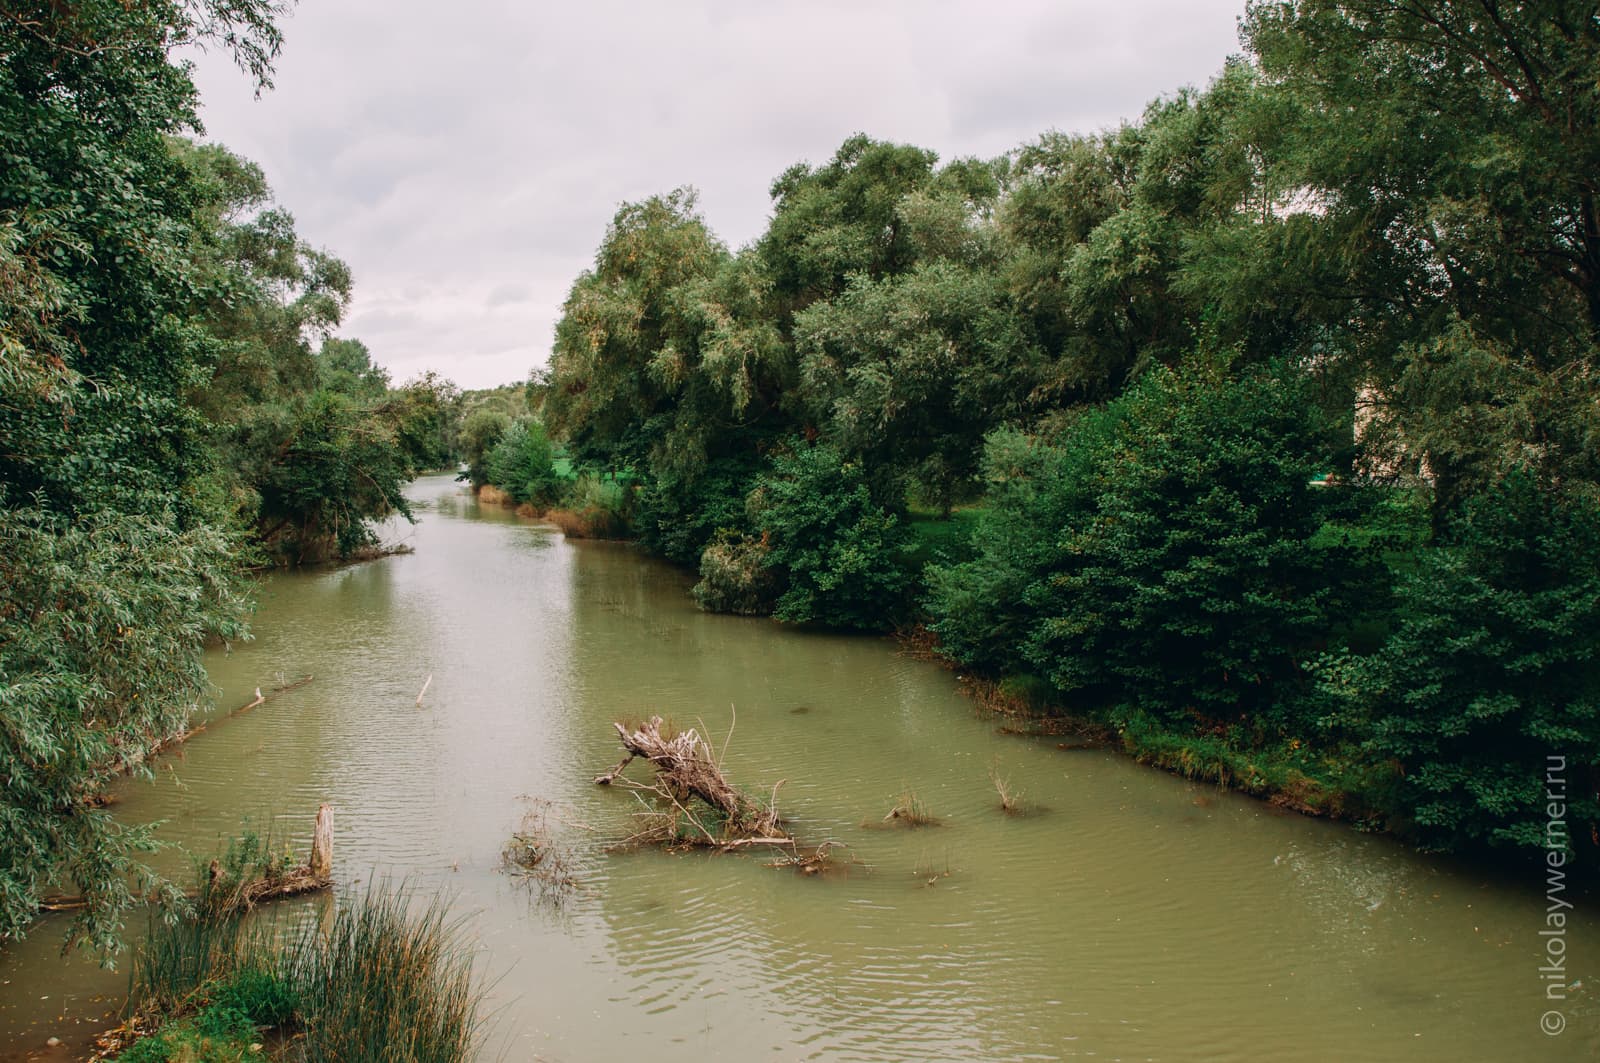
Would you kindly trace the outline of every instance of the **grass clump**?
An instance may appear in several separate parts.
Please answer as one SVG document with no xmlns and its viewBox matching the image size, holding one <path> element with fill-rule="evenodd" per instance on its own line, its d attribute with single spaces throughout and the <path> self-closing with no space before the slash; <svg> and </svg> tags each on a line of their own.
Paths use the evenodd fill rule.
<svg viewBox="0 0 1600 1063">
<path fill-rule="evenodd" d="M 415 912 L 409 890 L 375 887 L 339 909 L 328 928 L 311 927 L 285 951 L 280 971 L 294 994 L 303 1035 L 295 1041 L 291 1058 L 307 1063 L 460 1063 L 471 1056 L 479 1024 L 469 958 L 446 919 L 445 905 L 436 900 Z"/>
<path fill-rule="evenodd" d="M 117 1063 L 237 1063 L 260 1058 L 261 1043 L 257 1039 L 257 1028 L 250 1016 L 233 1008 L 211 1006 L 188 1018 L 165 1025 L 158 1032 L 135 1043 L 116 1056 Z"/>
<path fill-rule="evenodd" d="M 897 797 L 893 806 L 883 818 L 885 824 L 898 824 L 913 828 L 939 825 L 940 821 L 932 812 L 926 802 L 912 789 L 906 789 Z"/>
<path fill-rule="evenodd" d="M 341 900 L 332 918 L 285 937 L 270 922 L 250 918 L 251 903 L 240 901 L 241 887 L 289 866 L 258 838 L 246 834 L 210 863 L 196 866 L 200 883 L 192 902 L 151 922 L 149 937 L 134 959 L 127 1020 L 100 1043 L 127 1063 L 227 1063 L 261 1056 L 263 1031 L 274 1031 L 279 1048 L 270 1058 L 299 1063 L 462 1063 L 471 1057 L 478 1026 L 477 1000 L 468 957 L 447 922 L 443 901 L 418 907 L 408 889 L 376 886 Z"/>
</svg>

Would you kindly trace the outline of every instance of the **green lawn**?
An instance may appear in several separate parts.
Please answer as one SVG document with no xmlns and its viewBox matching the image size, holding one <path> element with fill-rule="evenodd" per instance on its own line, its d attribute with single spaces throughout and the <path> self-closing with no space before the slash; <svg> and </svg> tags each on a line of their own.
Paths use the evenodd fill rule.
<svg viewBox="0 0 1600 1063">
<path fill-rule="evenodd" d="M 919 565 L 934 561 L 961 561 L 971 556 L 971 539 L 985 508 L 981 506 L 957 508 L 948 519 L 941 519 L 936 511 L 911 507 L 909 526 L 913 536 L 914 550 L 913 556 Z"/>
</svg>

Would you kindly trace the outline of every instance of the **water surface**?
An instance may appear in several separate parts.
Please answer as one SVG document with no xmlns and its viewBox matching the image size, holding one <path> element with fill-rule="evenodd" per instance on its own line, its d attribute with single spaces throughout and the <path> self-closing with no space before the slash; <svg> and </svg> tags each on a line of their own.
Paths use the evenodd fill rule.
<svg viewBox="0 0 1600 1063">
<path fill-rule="evenodd" d="M 205 854 L 246 817 L 303 847 L 319 802 L 336 806 L 336 869 L 347 884 L 384 874 L 451 895 L 489 986 L 486 1058 L 562 1060 L 1242 1060 L 1587 1060 L 1600 1056 L 1600 1016 L 1586 987 L 1561 1008 L 1571 1025 L 1559 1038 L 1541 1034 L 1544 882 L 1498 881 L 1410 854 L 1394 843 L 1172 778 L 1111 754 L 998 734 L 943 668 L 901 655 L 890 640 L 797 633 L 763 621 L 700 614 L 686 595 L 687 576 L 619 544 L 567 542 L 553 529 L 479 506 L 447 477 L 419 480 L 415 553 L 341 569 L 273 575 L 262 585 L 254 641 L 209 656 L 219 713 L 308 673 L 314 681 L 199 735 L 150 782 L 125 785 L 118 814 L 131 823 L 164 820 L 163 837 Z M 859 864 L 847 875 L 815 880 L 765 866 L 762 857 L 608 851 L 630 828 L 634 797 L 590 782 L 619 756 L 610 721 L 652 714 L 728 736 L 728 774 L 752 790 L 772 788 L 803 839 L 846 842 Z M 0 1058 L 69 1058 L 40 1051 L 47 1036 L 73 1037 L 114 1004 L 126 977 L 57 958 L 61 923 L 46 921 L 27 942 L 0 953 Z M 498 871 L 500 848 L 534 802 L 545 802 L 575 863 L 580 889 L 554 907 Z M 1586 982 L 1600 957 L 1600 922 L 1581 909 L 1568 932 L 1569 969 Z M 916 830 L 883 826 L 883 815 L 910 788 L 942 823 Z M 1007 776 L 1033 814 L 1001 813 L 990 773 Z M 284 919 L 314 913 L 315 901 L 296 902 Z"/>
</svg>

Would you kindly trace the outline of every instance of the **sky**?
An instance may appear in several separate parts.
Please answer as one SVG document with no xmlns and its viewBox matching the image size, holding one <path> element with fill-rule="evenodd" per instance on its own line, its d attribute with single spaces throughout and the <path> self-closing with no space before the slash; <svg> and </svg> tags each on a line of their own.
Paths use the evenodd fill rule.
<svg viewBox="0 0 1600 1063">
<path fill-rule="evenodd" d="M 553 3 L 536 0 L 303 0 L 286 19 L 274 88 L 260 95 L 219 49 L 194 55 L 206 136 L 259 163 L 303 238 L 350 263 L 356 291 L 339 334 L 363 340 L 397 383 L 432 368 L 467 389 L 516 382 L 547 362 L 560 307 L 621 204 L 691 184 L 710 227 L 733 249 L 757 239 L 770 217 L 770 182 L 796 161 L 822 165 L 853 132 L 932 149 L 943 159 L 1004 154 L 1051 130 L 1091 133 L 1137 118 L 1148 101 L 1187 85 L 1204 86 L 1239 49 L 1236 26 L 1245 0 L 806 0 L 695 0 Z"/>
</svg>

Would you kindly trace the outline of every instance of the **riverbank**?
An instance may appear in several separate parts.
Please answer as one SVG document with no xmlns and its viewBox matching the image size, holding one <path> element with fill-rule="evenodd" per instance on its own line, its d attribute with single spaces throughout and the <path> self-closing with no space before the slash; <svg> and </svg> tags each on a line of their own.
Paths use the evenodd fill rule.
<svg viewBox="0 0 1600 1063">
<path fill-rule="evenodd" d="M 978 712 L 950 670 L 913 659 L 887 640 L 803 630 L 701 612 L 687 595 L 690 577 L 626 544 L 575 540 L 475 500 L 446 476 L 415 483 L 417 553 L 350 568 L 270 573 L 261 586 L 253 640 L 206 657 L 218 705 L 238 706 L 283 680 L 314 673 L 315 682 L 209 732 L 152 779 L 119 783 L 118 823 L 164 823 L 155 868 L 177 880 L 247 818 L 283 837 L 305 829 L 305 809 L 335 805 L 340 883 L 380 870 L 428 895 L 445 891 L 477 958 L 494 1020 L 481 1057 L 593 1063 L 642 1055 L 668 1063 L 757 1055 L 959 1063 L 1061 1055 L 1063 1044 L 1103 1056 L 1320 1063 L 1330 1042 L 1353 1058 L 1438 1063 L 1539 1054 L 1555 1063 L 1593 1059 L 1600 1013 L 1576 990 L 1568 1036 L 1548 1042 L 1527 1020 L 1544 991 L 1513 958 L 1536 953 L 1544 923 L 1543 879 L 1501 881 L 1372 836 L 1147 768 L 1070 735 L 1018 742 L 1013 721 Z M 765 857 L 609 851 L 637 828 L 637 799 L 592 781 L 619 758 L 613 720 L 653 714 L 725 739 L 728 777 L 777 802 L 797 839 L 844 843 L 855 862 L 846 876 L 800 876 L 765 867 Z M 0 1060 L 20 1060 L 123 999 L 129 975 L 58 953 L 66 916 L 52 916 L 0 952 Z M 503 847 L 538 800 L 577 882 L 559 907 L 548 906 L 500 870 Z M 1600 935 L 1590 904 L 1572 913 L 1566 943 L 1590 986 Z M 321 900 L 281 901 L 269 914 L 287 930 L 318 923 Z M 909 790 L 939 825 L 885 821 Z M 1003 811 L 993 778 L 1005 780 L 1022 812 Z"/>
</svg>

